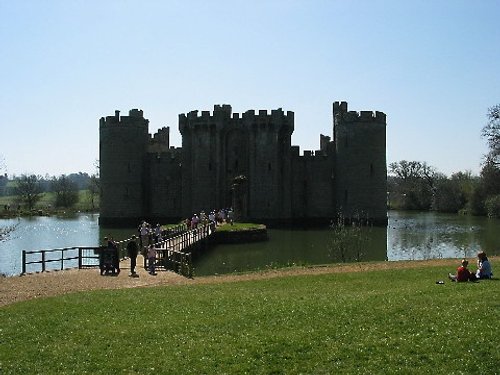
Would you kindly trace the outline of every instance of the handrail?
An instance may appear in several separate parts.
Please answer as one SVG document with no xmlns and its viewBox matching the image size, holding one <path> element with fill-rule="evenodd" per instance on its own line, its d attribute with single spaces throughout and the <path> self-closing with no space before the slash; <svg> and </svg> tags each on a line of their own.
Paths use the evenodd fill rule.
<svg viewBox="0 0 500 375">
<path fill-rule="evenodd" d="M 59 262 L 59 267 L 53 270 L 61 270 L 69 268 L 82 268 L 90 266 L 90 265 L 84 263 L 84 259 L 98 259 L 98 255 L 92 256 L 88 254 L 91 250 L 95 253 L 101 247 L 81 246 L 73 246 L 75 247 L 70 247 L 51 249 L 36 250 L 30 251 L 22 250 L 22 275 L 27 273 L 27 266 L 33 264 L 41 264 L 41 272 L 47 271 L 47 265 L 52 263 Z M 77 260 L 77 266 L 69 267 L 65 267 L 67 261 L 71 261 L 73 260 Z M 36 254 L 40 254 L 40 258 L 37 260 L 28 260 L 28 256 Z M 60 253 L 60 257 L 56 258 L 51 258 L 46 255 L 54 253 Z M 73 252 L 73 255 L 68 255 L 69 252 Z"/>
<path fill-rule="evenodd" d="M 104 246 L 74 246 L 62 248 L 22 251 L 22 275 L 27 274 L 27 265 L 41 265 L 41 272 L 47 271 L 47 265 L 52 263 L 59 262 L 59 267 L 52 270 L 61 270 L 71 268 L 79 268 L 98 267 L 98 263 L 99 257 L 98 252 Z M 213 225 L 209 224 L 205 224 L 194 229 L 188 230 L 185 224 L 180 224 L 172 228 L 165 230 L 167 238 L 153 244 L 160 253 L 160 259 L 167 259 L 174 263 L 178 263 L 180 273 L 192 278 L 192 269 L 191 254 L 188 250 L 202 239 L 208 237 L 214 230 Z M 125 248 L 124 244 L 128 243 L 132 237 L 115 242 L 119 250 Z M 40 258 L 33 260 L 29 260 L 29 257 L 40 253 Z M 75 266 L 67 267 L 67 262 L 77 261 Z M 49 255 L 60 252 L 60 256 L 54 258 Z M 187 272 L 182 271 L 183 268 L 188 268 Z M 86 262 L 86 260 L 94 260 L 94 262 Z M 68 254 L 71 252 L 75 252 L 75 254 Z"/>
</svg>

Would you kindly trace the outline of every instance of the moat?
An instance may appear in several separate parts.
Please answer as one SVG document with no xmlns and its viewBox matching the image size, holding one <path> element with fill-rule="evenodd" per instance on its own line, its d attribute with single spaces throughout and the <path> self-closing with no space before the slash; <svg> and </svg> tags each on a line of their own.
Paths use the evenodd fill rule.
<svg viewBox="0 0 500 375">
<path fill-rule="evenodd" d="M 363 261 L 378 260 L 387 260 L 392 261 L 417 259 L 473 257 L 480 248 L 492 255 L 500 255 L 497 240 L 500 229 L 500 220 L 487 218 L 429 213 L 412 213 L 389 211 L 389 226 L 365 228 L 362 231 L 363 242 L 358 246 L 359 254 L 346 254 L 351 261 L 357 256 Z M 331 229 L 288 230 L 268 229 L 269 241 L 243 244 L 217 245 L 195 260 L 195 275 L 209 275 L 279 267 L 296 264 L 301 265 L 335 263 L 340 261 L 340 253 L 332 247 L 332 233 Z M 39 217 L 4 220 L 0 220 L 0 226 L 18 225 L 8 240 L 0 243 L 0 274 L 15 275 L 21 272 L 21 250 L 36 250 L 75 246 L 97 246 L 104 236 L 112 236 L 117 239 L 123 239 L 134 233 L 136 229 L 107 229 L 98 226 L 98 215 L 81 214 L 71 218 Z"/>
</svg>

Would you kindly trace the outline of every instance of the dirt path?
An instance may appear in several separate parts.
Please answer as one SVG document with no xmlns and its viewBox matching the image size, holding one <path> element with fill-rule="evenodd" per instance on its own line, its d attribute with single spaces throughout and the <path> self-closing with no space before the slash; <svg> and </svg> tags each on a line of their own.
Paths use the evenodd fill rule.
<svg viewBox="0 0 500 375">
<path fill-rule="evenodd" d="M 361 272 L 371 270 L 382 270 L 442 266 L 449 266 L 452 272 L 458 265 L 458 261 L 455 259 L 385 262 L 346 264 L 295 268 L 291 268 L 241 274 L 234 274 L 217 276 L 197 277 L 192 280 L 168 271 L 159 271 L 157 276 L 151 276 L 141 267 L 137 267 L 139 277 L 133 278 L 128 276 L 130 269 L 127 259 L 121 263 L 122 272 L 117 276 L 100 276 L 98 269 L 92 269 L 55 271 L 14 277 L 0 278 L 0 307 L 21 301 L 38 298 L 60 295 L 73 292 L 103 289 L 111 289 L 147 287 L 162 285 L 177 285 L 219 283 L 272 278 L 285 276 L 348 272 Z M 137 260 L 137 265 L 142 265 L 143 259 L 140 255 Z M 490 257 L 494 264 L 500 257 Z"/>
</svg>

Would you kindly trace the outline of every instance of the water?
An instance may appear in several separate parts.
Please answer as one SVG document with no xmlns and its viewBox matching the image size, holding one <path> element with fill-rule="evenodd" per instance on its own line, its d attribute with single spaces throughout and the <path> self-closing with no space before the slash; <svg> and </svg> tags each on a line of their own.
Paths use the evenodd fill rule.
<svg viewBox="0 0 500 375">
<path fill-rule="evenodd" d="M 475 217 L 429 213 L 413 213 L 390 211 L 388 228 L 364 228 L 357 241 L 349 240 L 349 248 L 344 255 L 348 260 L 387 260 L 391 261 L 442 258 L 473 258 L 480 248 L 490 255 L 500 255 L 500 245 L 497 240 L 500 229 L 500 220 Z M 198 256 L 195 261 L 195 275 L 208 275 L 285 266 L 289 265 L 320 264 L 339 262 L 341 258 L 340 250 L 332 245 L 332 231 L 328 229 L 302 230 L 277 230 L 269 229 L 269 242 L 232 245 L 219 245 Z M 88 214 L 80 214 L 70 217 L 40 217 L 0 220 L 0 227 L 16 225 L 16 229 L 10 235 L 7 241 L 0 242 L 0 274 L 11 275 L 21 274 L 22 250 L 37 250 L 79 246 L 98 246 L 104 236 L 109 236 L 119 240 L 127 238 L 136 232 L 136 228 L 124 229 L 110 229 L 98 227 L 98 215 Z"/>
</svg>

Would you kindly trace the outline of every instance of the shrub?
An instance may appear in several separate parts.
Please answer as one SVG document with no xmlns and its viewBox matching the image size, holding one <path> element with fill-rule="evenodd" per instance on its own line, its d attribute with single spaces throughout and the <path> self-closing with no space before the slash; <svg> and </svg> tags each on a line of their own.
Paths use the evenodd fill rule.
<svg viewBox="0 0 500 375">
<path fill-rule="evenodd" d="M 487 216 L 493 218 L 493 217 L 500 218 L 500 195 L 496 195 L 490 197 L 486 199 L 485 203 L 486 213 L 487 211 Z"/>
</svg>

